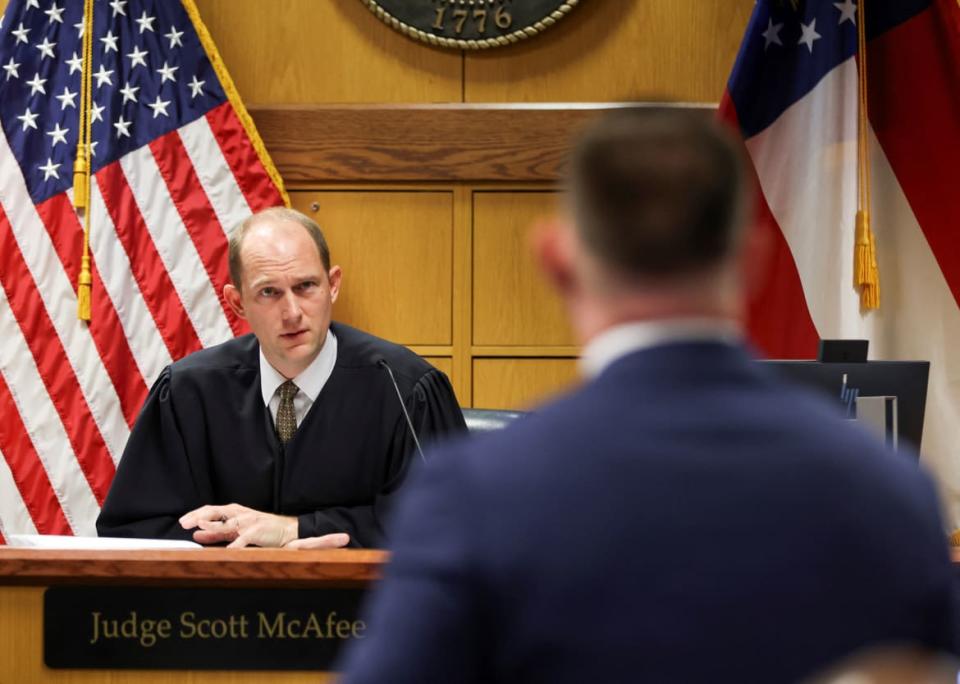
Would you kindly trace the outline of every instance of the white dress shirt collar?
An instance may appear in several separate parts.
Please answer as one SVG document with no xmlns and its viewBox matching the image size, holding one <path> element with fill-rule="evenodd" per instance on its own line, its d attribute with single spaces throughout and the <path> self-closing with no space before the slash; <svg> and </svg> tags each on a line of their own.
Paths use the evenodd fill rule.
<svg viewBox="0 0 960 684">
<path fill-rule="evenodd" d="M 741 327 L 733 320 L 716 318 L 680 318 L 628 323 L 615 326 L 594 337 L 583 349 L 579 364 L 582 375 L 587 378 L 595 378 L 615 361 L 631 353 L 670 343 L 704 341 L 718 341 L 730 344 L 743 343 L 743 333 Z"/>
<path fill-rule="evenodd" d="M 302 392 L 309 400 L 309 404 L 313 404 L 332 373 L 336 362 L 337 354 L 337 340 L 332 330 L 328 330 L 326 339 L 318 355 L 305 370 L 292 379 L 299 389 L 298 396 Z M 259 352 L 261 387 L 264 403 L 268 407 L 278 387 L 288 379 L 271 366 L 265 357 L 261 348 Z"/>
</svg>

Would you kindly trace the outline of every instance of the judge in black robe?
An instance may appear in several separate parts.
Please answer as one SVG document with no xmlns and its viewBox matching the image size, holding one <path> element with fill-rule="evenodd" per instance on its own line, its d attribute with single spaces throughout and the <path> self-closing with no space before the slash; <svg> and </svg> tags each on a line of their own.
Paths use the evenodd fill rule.
<svg viewBox="0 0 960 684">
<path fill-rule="evenodd" d="M 236 502 L 257 510 L 298 517 L 300 538 L 343 532 L 350 534 L 351 545 L 369 547 L 382 544 L 384 516 L 413 459 L 420 459 L 383 360 L 391 367 L 421 444 L 442 434 L 465 429 L 462 414 L 445 375 L 405 348 L 335 322 L 330 328 L 337 340 L 337 356 L 333 372 L 290 441 L 282 446 L 261 395 L 258 341 L 250 334 L 196 353 L 166 368 L 154 385 L 135 425 L 96 526 L 101 536 L 191 539 L 191 533 L 177 522 L 183 514 L 206 504 Z"/>
<path fill-rule="evenodd" d="M 354 546 L 376 546 L 382 542 L 384 516 L 414 457 L 414 437 L 401 411 L 401 396 L 419 436 L 424 442 L 443 432 L 465 430 L 463 417 L 446 377 L 408 350 L 330 320 L 340 290 L 342 268 L 331 265 L 329 250 L 319 225 L 296 210 L 276 206 L 248 217 L 231 235 L 228 252 L 231 281 L 222 291 L 226 303 L 249 324 L 254 333 L 193 354 L 167 367 L 155 383 L 132 432 L 97 523 L 99 535 L 191 539 L 205 544 L 229 542 L 231 546 L 340 546 L 346 533 Z M 394 388 L 388 369 L 394 373 L 399 390 Z"/>
</svg>

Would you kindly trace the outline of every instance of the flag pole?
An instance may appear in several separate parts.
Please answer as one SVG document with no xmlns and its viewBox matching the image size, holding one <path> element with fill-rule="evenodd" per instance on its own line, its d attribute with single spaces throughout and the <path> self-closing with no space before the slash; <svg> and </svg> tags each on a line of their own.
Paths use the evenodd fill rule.
<svg viewBox="0 0 960 684">
<path fill-rule="evenodd" d="M 91 318 L 91 290 L 92 280 L 89 249 L 90 219 L 90 156 L 92 81 L 93 11 L 93 0 L 84 0 L 81 82 L 77 152 L 74 168 L 74 207 L 83 213 L 84 231 L 81 267 L 77 283 L 78 319 L 89 322 Z"/>
<path fill-rule="evenodd" d="M 854 281 L 860 292 L 861 310 L 871 310 L 879 308 L 879 275 L 876 254 L 875 238 L 870 225 L 870 190 L 868 97 L 867 88 L 867 41 L 865 15 L 866 0 L 859 0 L 857 7 L 858 17 L 858 87 L 858 208 L 856 216 L 855 250 L 854 257 Z"/>
</svg>

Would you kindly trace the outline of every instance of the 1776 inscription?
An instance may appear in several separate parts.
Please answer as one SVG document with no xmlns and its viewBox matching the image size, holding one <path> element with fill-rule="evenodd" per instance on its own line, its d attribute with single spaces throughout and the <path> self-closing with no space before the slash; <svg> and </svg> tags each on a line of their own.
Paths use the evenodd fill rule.
<svg viewBox="0 0 960 684">
<path fill-rule="evenodd" d="M 362 0 L 366 6 L 388 25 L 410 37 L 436 46 L 460 49 L 481 49 L 508 45 L 538 34 L 564 17 L 583 0 Z"/>
</svg>

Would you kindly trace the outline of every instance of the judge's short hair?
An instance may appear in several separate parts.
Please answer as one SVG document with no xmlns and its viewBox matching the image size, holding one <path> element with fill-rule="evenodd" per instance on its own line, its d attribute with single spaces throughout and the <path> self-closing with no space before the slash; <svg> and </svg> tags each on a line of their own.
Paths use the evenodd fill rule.
<svg viewBox="0 0 960 684">
<path fill-rule="evenodd" d="M 256 213 L 244 220 L 232 231 L 228 243 L 228 262 L 231 280 L 236 288 L 241 289 L 243 267 L 241 253 L 243 241 L 248 231 L 256 225 L 267 221 L 286 222 L 295 222 L 303 226 L 316 245 L 325 270 L 329 273 L 331 261 L 329 248 L 324 235 L 319 225 L 312 219 L 299 211 L 285 207 L 272 207 Z"/>
<path fill-rule="evenodd" d="M 631 106 L 606 114 L 589 127 L 574 148 L 571 167 L 570 185 L 575 221 L 585 247 L 607 267 L 629 277 L 646 280 L 695 273 L 717 265 L 734 250 L 742 232 L 748 195 L 741 144 L 709 114 L 701 110 L 659 106 Z"/>
</svg>

